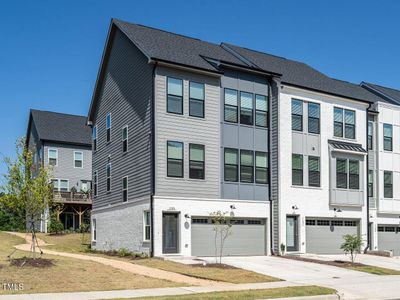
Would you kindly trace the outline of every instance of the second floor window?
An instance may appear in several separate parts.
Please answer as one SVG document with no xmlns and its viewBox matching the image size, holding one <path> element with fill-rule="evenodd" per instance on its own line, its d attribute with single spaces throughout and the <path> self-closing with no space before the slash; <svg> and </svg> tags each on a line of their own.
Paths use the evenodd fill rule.
<svg viewBox="0 0 400 300">
<path fill-rule="evenodd" d="M 124 126 L 122 130 L 122 152 L 124 152 L 124 153 L 128 151 L 128 126 Z"/>
<path fill-rule="evenodd" d="M 350 139 L 355 139 L 355 111 L 335 107 L 334 110 L 334 136 L 337 137 L 344 137 Z"/>
<path fill-rule="evenodd" d="M 254 181 L 253 172 L 254 174 L 254 158 L 253 151 L 247 150 L 240 150 L 240 181 L 242 182 L 249 183 L 253 183 Z"/>
<path fill-rule="evenodd" d="M 360 175 L 359 168 L 359 161 L 355 160 L 349 160 L 349 188 L 358 190 L 359 188 Z"/>
<path fill-rule="evenodd" d="M 303 184 L 303 155 L 296 154 L 292 154 L 292 185 L 302 186 Z"/>
<path fill-rule="evenodd" d="M 109 112 L 106 117 L 106 141 L 109 142 L 111 141 L 111 128 L 112 124 L 111 119 L 111 115 Z"/>
<path fill-rule="evenodd" d="M 253 94 L 245 92 L 240 92 L 240 123 L 243 124 L 249 125 L 253 125 Z"/>
<path fill-rule="evenodd" d="M 300 100 L 292 99 L 292 130 L 297 131 L 303 131 L 303 102 Z"/>
<path fill-rule="evenodd" d="M 256 183 L 265 184 L 269 183 L 268 182 L 268 153 L 264 152 L 260 152 L 256 151 L 255 154 L 255 163 L 256 167 L 255 174 L 255 179 Z"/>
<path fill-rule="evenodd" d="M 225 89 L 224 92 L 224 120 L 227 122 L 237 123 L 238 121 L 238 92 L 235 90 L 229 89 Z"/>
<path fill-rule="evenodd" d="M 96 151 L 97 149 L 97 126 L 94 126 L 92 130 L 92 139 L 93 147 L 93 151 Z"/>
<path fill-rule="evenodd" d="M 122 200 L 123 202 L 127 202 L 128 198 L 128 178 L 127 176 L 122 178 Z"/>
<path fill-rule="evenodd" d="M 319 157 L 309 156 L 308 159 L 309 174 L 308 175 L 308 185 L 312 187 L 320 187 L 320 159 Z"/>
<path fill-rule="evenodd" d="M 339 157 L 336 161 L 336 184 L 337 188 L 340 188 L 347 189 L 347 160 L 345 159 L 339 159 Z"/>
<path fill-rule="evenodd" d="M 184 163 L 183 160 L 183 143 L 181 142 L 169 141 L 167 143 L 167 176 L 170 177 L 176 177 L 183 178 Z"/>
<path fill-rule="evenodd" d="M 204 118 L 204 108 L 205 92 L 205 88 L 204 84 L 192 82 L 190 82 L 189 87 L 189 115 L 191 116 Z"/>
<path fill-rule="evenodd" d="M 368 122 L 368 142 L 367 140 L 368 146 L 368 150 L 373 150 L 373 122 Z"/>
<path fill-rule="evenodd" d="M 107 192 L 111 191 L 111 163 L 107 163 L 106 168 L 106 190 Z"/>
<path fill-rule="evenodd" d="M 256 108 L 255 120 L 256 126 L 264 127 L 268 127 L 268 104 L 267 97 L 262 95 L 257 95 L 255 96 Z"/>
<path fill-rule="evenodd" d="M 316 103 L 308 103 L 308 132 L 310 133 L 319 134 L 320 132 L 320 105 Z"/>
<path fill-rule="evenodd" d="M 52 166 L 57 166 L 58 162 L 58 150 L 56 149 L 49 149 L 48 152 L 48 164 Z"/>
<path fill-rule="evenodd" d="M 68 192 L 69 190 L 69 180 L 65 179 L 52 179 L 53 189 L 55 191 Z"/>
<path fill-rule="evenodd" d="M 224 153 L 224 179 L 225 181 L 236 182 L 238 181 L 238 150 L 236 149 L 229 148 L 225 148 Z"/>
<path fill-rule="evenodd" d="M 384 198 L 393 198 L 393 172 L 391 171 L 384 171 Z"/>
<path fill-rule="evenodd" d="M 341 158 L 336 158 L 336 188 L 348 189 L 346 188 L 358 190 L 359 189 L 360 173 L 359 160 L 350 160 Z"/>
<path fill-rule="evenodd" d="M 393 129 L 391 124 L 383 124 L 384 146 L 384 150 L 387 151 L 392 151 L 393 145 L 392 136 L 393 138 Z"/>
<path fill-rule="evenodd" d="M 373 170 L 369 170 L 368 173 L 368 197 L 373 197 L 374 189 L 374 172 Z"/>
<path fill-rule="evenodd" d="M 189 178 L 196 179 L 205 179 L 205 154 L 204 145 L 193 144 L 189 144 Z"/>
<path fill-rule="evenodd" d="M 98 195 L 98 175 L 97 171 L 94 171 L 93 176 L 93 195 L 96 196 Z"/>
<path fill-rule="evenodd" d="M 169 77 L 167 79 L 167 112 L 177 114 L 183 114 L 183 80 Z"/>
<path fill-rule="evenodd" d="M 77 168 L 83 168 L 83 152 L 79 151 L 74 151 L 74 167 Z"/>
</svg>

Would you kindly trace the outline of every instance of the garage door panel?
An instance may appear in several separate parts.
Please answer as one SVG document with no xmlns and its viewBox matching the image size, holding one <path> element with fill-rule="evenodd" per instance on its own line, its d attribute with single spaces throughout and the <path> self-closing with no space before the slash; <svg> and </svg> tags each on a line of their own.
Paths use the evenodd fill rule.
<svg viewBox="0 0 400 300">
<path fill-rule="evenodd" d="M 383 250 L 392 251 L 394 256 L 400 256 L 400 234 L 399 230 L 396 226 L 394 231 L 378 231 L 378 246 L 379 250 Z M 389 226 L 387 227 L 383 227 L 379 230 L 384 230 L 388 228 L 393 228 L 393 226 Z"/>
</svg>

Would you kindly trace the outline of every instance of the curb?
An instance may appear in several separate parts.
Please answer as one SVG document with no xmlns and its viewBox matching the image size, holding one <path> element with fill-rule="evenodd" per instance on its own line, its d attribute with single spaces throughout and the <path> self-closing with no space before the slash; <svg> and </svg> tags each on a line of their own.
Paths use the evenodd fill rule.
<svg viewBox="0 0 400 300">
<path fill-rule="evenodd" d="M 339 300 L 342 298 L 337 294 L 333 294 L 329 295 L 325 295 L 307 296 L 296 297 L 282 298 L 272 298 L 274 299 L 269 298 L 269 300 Z M 266 300 L 265 298 L 264 300 Z"/>
</svg>

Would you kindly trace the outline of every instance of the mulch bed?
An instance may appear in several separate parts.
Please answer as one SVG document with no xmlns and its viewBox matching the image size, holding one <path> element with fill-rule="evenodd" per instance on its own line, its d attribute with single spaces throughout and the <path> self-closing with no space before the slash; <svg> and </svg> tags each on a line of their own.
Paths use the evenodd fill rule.
<svg viewBox="0 0 400 300">
<path fill-rule="evenodd" d="M 10 262 L 10 266 L 23 267 L 27 266 L 31 267 L 42 268 L 46 268 L 51 267 L 55 265 L 51 259 L 37 258 L 36 259 L 24 257 L 25 258 L 11 259 Z"/>
<path fill-rule="evenodd" d="M 122 255 L 117 251 L 109 250 L 111 251 L 101 251 L 91 250 L 90 253 L 102 254 L 105 255 L 109 256 L 114 257 L 128 258 L 132 260 L 137 260 L 148 259 L 148 256 L 134 255 Z"/>
<path fill-rule="evenodd" d="M 208 263 L 204 265 L 202 264 L 190 264 L 191 267 L 208 268 L 212 268 L 229 269 L 237 269 L 236 267 L 229 265 L 225 264 L 213 263 Z"/>
<path fill-rule="evenodd" d="M 367 266 L 367 265 L 360 263 L 353 263 L 349 261 L 345 261 L 339 260 L 329 261 L 314 259 L 291 255 L 285 255 L 280 257 L 284 258 L 301 261 L 321 264 L 334 266 L 339 267 L 347 268 L 352 267 L 360 267 Z"/>
</svg>

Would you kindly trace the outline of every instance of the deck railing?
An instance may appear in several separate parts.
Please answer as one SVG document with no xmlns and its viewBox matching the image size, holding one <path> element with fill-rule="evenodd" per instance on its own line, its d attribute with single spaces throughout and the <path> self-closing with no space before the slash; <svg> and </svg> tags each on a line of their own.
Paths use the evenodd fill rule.
<svg viewBox="0 0 400 300">
<path fill-rule="evenodd" d="M 56 202 L 71 203 L 86 203 L 91 204 L 92 202 L 91 194 L 90 193 L 76 192 L 58 191 L 54 191 L 54 199 Z"/>
</svg>

